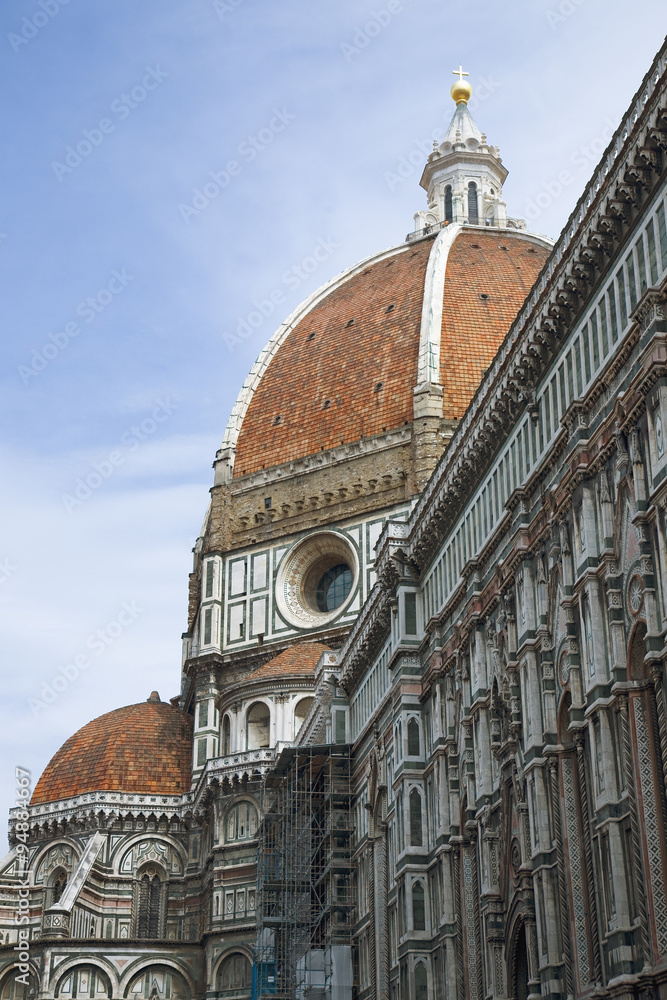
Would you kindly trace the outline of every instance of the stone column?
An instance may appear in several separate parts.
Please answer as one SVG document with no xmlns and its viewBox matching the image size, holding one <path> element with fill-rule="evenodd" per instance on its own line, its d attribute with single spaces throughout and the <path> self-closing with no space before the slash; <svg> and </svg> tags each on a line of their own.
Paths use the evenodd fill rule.
<svg viewBox="0 0 667 1000">
<path fill-rule="evenodd" d="M 662 771 L 660 786 L 663 808 L 663 814 L 665 830 L 667 835 L 667 819 L 665 815 L 667 786 L 665 780 L 667 776 L 667 723 L 665 705 L 665 693 L 664 670 L 661 662 L 654 662 L 652 666 L 652 678 L 655 696 L 655 723 L 659 742 Z"/>
<path fill-rule="evenodd" d="M 386 828 L 374 842 L 374 852 L 373 857 L 376 906 L 376 921 L 375 925 L 377 982 L 376 993 L 378 1000 L 389 1000 L 389 975 L 390 967 L 389 944 L 388 911 L 388 856 L 387 833 Z"/>
<path fill-rule="evenodd" d="M 578 988 L 573 974 L 573 994 L 586 991 L 594 980 L 589 961 L 588 937 L 586 924 L 585 871 L 585 862 L 582 856 L 582 838 L 577 819 L 577 764 L 576 757 L 572 752 L 561 754 L 560 763 L 563 786 L 562 790 L 564 810 L 563 820 L 564 840 L 567 844 L 567 875 L 571 889 L 569 913 L 569 921 L 572 927 L 573 958 L 572 969 L 576 967 L 578 974 Z"/>
<path fill-rule="evenodd" d="M 458 837 L 451 840 L 453 851 L 453 867 L 454 901 L 456 932 L 456 958 L 457 980 L 457 993 L 456 1000 L 466 1000 L 467 996 L 466 987 L 466 980 L 464 964 L 463 927 L 463 915 L 461 903 L 461 856 L 463 847 L 462 838 Z"/>
<path fill-rule="evenodd" d="M 477 860 L 477 849 L 476 836 L 472 836 L 471 842 L 462 844 L 462 864 L 465 911 L 466 920 L 465 931 L 467 941 L 468 963 L 468 990 L 466 996 L 467 1000 L 482 1000 L 483 994 L 481 968 L 481 925 L 479 883 Z"/>
<path fill-rule="evenodd" d="M 630 730 L 629 713 L 629 701 L 627 695 L 621 698 L 620 703 L 623 744 L 623 754 L 625 769 L 625 782 L 628 793 L 628 799 L 630 816 L 632 847 L 632 858 L 628 860 L 632 867 L 635 894 L 640 921 L 642 948 L 645 963 L 649 963 L 651 952 L 646 904 L 646 896 L 642 855 L 639 837 L 639 819 L 638 815 L 633 763 L 634 757 Z"/>
<path fill-rule="evenodd" d="M 580 730 L 575 737 L 582 833 L 586 878 L 586 896 L 588 904 L 589 926 L 591 942 L 592 964 L 592 981 L 597 984 L 602 982 L 601 962 L 598 917 L 596 900 L 590 819 L 590 805 L 585 766 L 585 740 L 584 731 Z"/>
</svg>

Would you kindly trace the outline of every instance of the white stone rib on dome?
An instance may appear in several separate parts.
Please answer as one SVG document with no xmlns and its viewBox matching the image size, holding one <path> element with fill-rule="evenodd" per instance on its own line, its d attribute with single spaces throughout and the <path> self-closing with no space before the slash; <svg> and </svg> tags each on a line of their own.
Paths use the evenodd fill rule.
<svg viewBox="0 0 667 1000">
<path fill-rule="evenodd" d="M 522 230 L 494 229 L 484 226 L 477 227 L 452 223 L 440 231 L 430 253 L 426 271 L 420 330 L 417 382 L 418 386 L 426 384 L 439 384 L 441 380 L 440 362 L 443 314 L 445 299 L 445 277 L 449 254 L 454 242 L 463 229 L 470 231 L 478 229 L 485 233 L 496 232 L 501 239 L 501 234 L 511 234 L 511 237 L 553 246 L 553 240 L 545 236 Z"/>
<path fill-rule="evenodd" d="M 451 224 L 440 231 L 431 250 L 426 271 L 420 330 L 420 339 L 418 361 L 417 384 L 439 384 L 441 380 L 440 373 L 440 354 L 444 296 L 445 274 L 449 252 L 454 241 L 463 227 L 458 224 Z"/>
</svg>

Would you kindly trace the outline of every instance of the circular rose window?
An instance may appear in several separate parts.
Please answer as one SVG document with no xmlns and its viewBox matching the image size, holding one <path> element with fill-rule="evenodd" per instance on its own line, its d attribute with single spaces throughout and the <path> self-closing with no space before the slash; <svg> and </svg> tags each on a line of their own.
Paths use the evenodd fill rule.
<svg viewBox="0 0 667 1000">
<path fill-rule="evenodd" d="M 638 574 L 634 574 L 629 581 L 628 590 L 628 601 L 630 609 L 633 615 L 637 615 L 641 610 L 643 602 L 644 591 L 642 578 Z"/>
<path fill-rule="evenodd" d="M 349 603 L 356 586 L 358 574 L 358 560 L 352 545 L 345 537 L 333 532 L 321 532 L 298 543 L 285 557 L 280 566 L 277 579 L 276 594 L 279 609 L 284 618 L 296 627 L 309 628 L 321 626 L 335 619 Z"/>
</svg>

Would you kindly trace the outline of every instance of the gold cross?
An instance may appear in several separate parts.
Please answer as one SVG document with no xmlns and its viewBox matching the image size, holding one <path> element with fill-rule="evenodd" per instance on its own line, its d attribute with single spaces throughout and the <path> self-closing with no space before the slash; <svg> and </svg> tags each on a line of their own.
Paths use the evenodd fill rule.
<svg viewBox="0 0 667 1000">
<path fill-rule="evenodd" d="M 469 73 L 462 70 L 461 64 L 457 70 L 452 71 L 453 75 L 459 75 L 459 80 L 461 83 L 464 76 L 469 76 Z"/>
</svg>

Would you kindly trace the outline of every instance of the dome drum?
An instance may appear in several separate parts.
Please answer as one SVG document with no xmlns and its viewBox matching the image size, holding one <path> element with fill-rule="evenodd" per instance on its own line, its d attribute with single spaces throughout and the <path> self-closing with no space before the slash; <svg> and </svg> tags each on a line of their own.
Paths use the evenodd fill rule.
<svg viewBox="0 0 667 1000">
<path fill-rule="evenodd" d="M 228 548 L 240 548 L 264 539 L 318 529 L 325 511 L 327 520 L 348 520 L 408 501 L 415 491 L 410 473 L 413 442 L 412 424 L 406 423 L 395 429 L 274 467 L 235 478 L 228 483 L 213 487 L 209 523 L 211 534 L 226 541 Z M 264 505 L 268 497 L 271 503 L 270 510 Z"/>
</svg>

